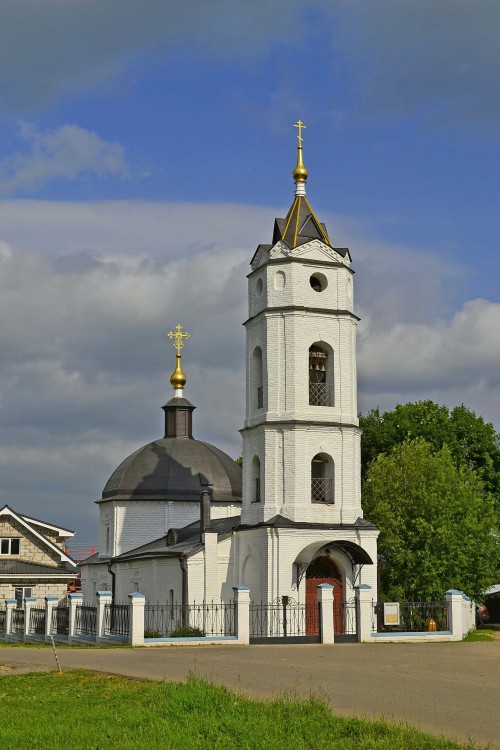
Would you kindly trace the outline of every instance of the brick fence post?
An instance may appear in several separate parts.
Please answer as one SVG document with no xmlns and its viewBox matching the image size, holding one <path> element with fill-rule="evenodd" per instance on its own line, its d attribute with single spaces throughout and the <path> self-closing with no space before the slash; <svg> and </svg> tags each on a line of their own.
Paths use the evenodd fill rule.
<svg viewBox="0 0 500 750">
<path fill-rule="evenodd" d="M 96 643 L 99 643 L 103 640 L 105 640 L 105 606 L 112 603 L 112 591 L 96 591 L 97 605 L 96 634 Z"/>
<path fill-rule="evenodd" d="M 5 640 L 7 640 L 7 637 L 12 634 L 12 611 L 16 608 L 17 604 L 17 600 L 6 600 L 5 603 L 6 612 L 5 623 Z"/>
<path fill-rule="evenodd" d="M 24 641 L 30 635 L 31 631 L 31 610 L 37 602 L 36 597 L 25 597 L 24 600 Z"/>
<path fill-rule="evenodd" d="M 130 645 L 137 646 L 144 645 L 145 610 L 145 595 L 135 592 L 128 595 L 129 601 L 129 637 L 128 641 Z"/>
<path fill-rule="evenodd" d="M 55 607 L 57 607 L 59 601 L 58 597 L 54 595 L 45 596 L 45 630 L 44 634 L 46 642 L 51 642 L 52 628 L 52 623 L 53 611 Z"/>
<path fill-rule="evenodd" d="M 82 594 L 72 593 L 68 594 L 69 608 L 69 615 L 68 638 L 68 644 L 71 645 L 74 640 L 77 640 L 76 625 L 76 613 L 77 607 L 83 603 L 83 598 Z"/>
<path fill-rule="evenodd" d="M 463 636 L 463 592 L 455 589 L 446 590 L 445 598 L 448 606 L 448 628 L 451 632 L 454 640 L 462 640 Z"/>
<path fill-rule="evenodd" d="M 372 587 L 367 584 L 354 585 L 356 606 L 357 630 L 357 640 L 360 642 L 370 642 L 372 629 Z"/>
<path fill-rule="evenodd" d="M 317 600 L 319 608 L 319 619 L 321 643 L 334 644 L 334 608 L 333 591 L 334 587 L 330 584 L 319 584 L 317 587 Z"/>
<path fill-rule="evenodd" d="M 250 630 L 250 614 L 249 610 L 250 602 L 250 587 L 241 585 L 239 586 L 233 586 L 233 597 L 236 609 L 235 616 L 235 634 L 240 644 L 249 644 Z"/>
</svg>

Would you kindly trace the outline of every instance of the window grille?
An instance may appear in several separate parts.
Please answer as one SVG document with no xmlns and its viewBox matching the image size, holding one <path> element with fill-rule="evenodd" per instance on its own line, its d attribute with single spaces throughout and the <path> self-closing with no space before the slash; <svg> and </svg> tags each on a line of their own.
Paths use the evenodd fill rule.
<svg viewBox="0 0 500 750">
<path fill-rule="evenodd" d="M 315 503 L 334 504 L 333 485 L 333 478 L 311 478 L 311 501 Z"/>
</svg>

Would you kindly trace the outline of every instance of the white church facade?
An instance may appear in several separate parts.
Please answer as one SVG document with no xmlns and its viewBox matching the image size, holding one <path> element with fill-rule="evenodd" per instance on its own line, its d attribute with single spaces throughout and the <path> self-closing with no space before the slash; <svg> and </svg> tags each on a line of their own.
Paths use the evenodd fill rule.
<svg viewBox="0 0 500 750">
<path fill-rule="evenodd" d="M 112 590 L 116 601 L 125 601 L 129 593 L 139 591 L 152 603 L 231 600 L 233 586 L 248 585 L 252 601 L 272 602 L 285 595 L 303 603 L 314 598 L 318 583 L 333 583 L 336 602 L 352 600 L 355 584 L 369 584 L 377 599 L 377 528 L 363 518 L 361 502 L 360 431 L 357 414 L 356 331 L 350 251 L 334 247 L 323 224 L 319 222 L 306 197 L 307 171 L 303 165 L 301 127 L 299 120 L 298 160 L 294 170 L 295 196 L 286 218 L 275 221 L 272 243 L 259 246 L 252 259 L 248 282 L 248 318 L 246 322 L 246 415 L 243 430 L 243 470 L 221 450 L 193 438 L 193 406 L 184 396 L 185 379 L 180 364 L 185 335 L 179 325 L 172 335 L 177 345 L 176 368 L 171 380 L 175 395 L 165 406 L 165 436 L 139 449 L 122 463 L 111 476 L 98 503 L 100 515 L 99 552 L 82 564 L 82 592 L 88 600 L 99 590 Z"/>
</svg>

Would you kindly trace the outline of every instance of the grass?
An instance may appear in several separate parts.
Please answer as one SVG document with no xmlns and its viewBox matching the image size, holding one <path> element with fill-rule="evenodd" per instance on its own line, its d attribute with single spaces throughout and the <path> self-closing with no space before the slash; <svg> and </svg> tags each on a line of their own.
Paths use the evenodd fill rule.
<svg viewBox="0 0 500 750">
<path fill-rule="evenodd" d="M 480 626 L 475 630 L 471 631 L 463 640 L 463 642 L 475 642 L 494 641 L 494 631 L 486 626 Z"/>
<path fill-rule="evenodd" d="M 304 701 L 285 696 L 271 701 L 252 700 L 194 677 L 184 684 L 137 681 L 124 678 L 75 671 L 66 673 L 34 674 L 0 677 L 0 738 L 2 746 L 24 750 L 143 750 L 206 750 L 228 750 L 232 749 L 253 750 L 327 750 L 455 750 L 466 747 L 447 740 L 433 737 L 406 726 L 395 726 L 382 721 L 371 721 L 333 716 L 328 706 L 317 698 Z"/>
</svg>

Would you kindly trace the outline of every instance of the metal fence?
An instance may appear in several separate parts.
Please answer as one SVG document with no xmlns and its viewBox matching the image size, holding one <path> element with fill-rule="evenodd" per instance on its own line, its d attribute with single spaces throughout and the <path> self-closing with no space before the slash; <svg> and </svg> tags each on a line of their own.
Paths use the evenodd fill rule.
<svg viewBox="0 0 500 750">
<path fill-rule="evenodd" d="M 14 608 L 12 612 L 11 628 L 13 633 L 24 633 L 25 613 L 24 609 Z"/>
<path fill-rule="evenodd" d="M 185 605 L 174 604 L 146 604 L 145 609 L 145 638 L 155 637 L 198 636 L 235 636 L 235 603 L 231 601 L 230 603 L 216 602 Z"/>
<path fill-rule="evenodd" d="M 41 635 L 45 635 L 45 625 L 46 619 L 45 612 L 45 608 L 31 608 L 30 615 L 30 632 Z"/>
<path fill-rule="evenodd" d="M 84 605 L 76 605 L 75 622 L 75 634 L 81 634 L 94 637 L 96 636 L 97 622 L 97 608 L 94 606 L 82 604 Z"/>
<path fill-rule="evenodd" d="M 5 632 L 6 622 L 6 611 L 4 610 L 0 610 L 0 632 L 4 633 Z"/>
<path fill-rule="evenodd" d="M 357 603 L 354 598 L 347 601 L 339 602 L 334 601 L 333 607 L 334 625 L 335 641 L 349 640 L 356 640 L 357 634 Z"/>
<path fill-rule="evenodd" d="M 51 632 L 52 632 L 58 635 L 63 635 L 67 636 L 69 631 L 69 607 L 62 605 L 54 608 L 52 612 Z"/>
<path fill-rule="evenodd" d="M 104 634 L 107 635 L 120 636 L 126 638 L 129 636 L 129 620 L 130 606 L 127 604 L 111 604 L 105 604 L 104 615 Z"/>
<path fill-rule="evenodd" d="M 379 602 L 372 602 L 372 632 L 428 632 L 448 630 L 448 606 L 445 600 L 435 602 L 399 602 L 399 624 L 384 624 L 384 604 Z"/>
<path fill-rule="evenodd" d="M 254 642 L 283 642 L 304 641 L 319 642 L 320 636 L 320 626 L 319 603 L 299 603 L 287 596 L 282 596 L 272 602 L 250 602 L 250 639 Z"/>
</svg>

